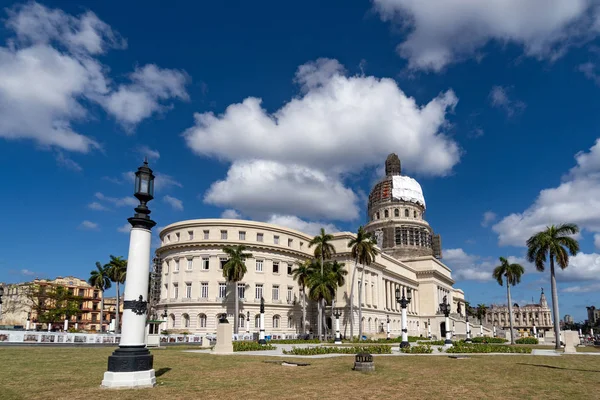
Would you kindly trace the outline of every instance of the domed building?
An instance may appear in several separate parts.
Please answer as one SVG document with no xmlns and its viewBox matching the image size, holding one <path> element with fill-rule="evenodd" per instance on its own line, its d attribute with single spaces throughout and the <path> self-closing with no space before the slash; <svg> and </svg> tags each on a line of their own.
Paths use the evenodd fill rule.
<svg viewBox="0 0 600 400">
<path fill-rule="evenodd" d="M 302 292 L 292 273 L 297 264 L 313 257 L 314 248 L 309 247 L 312 236 L 289 228 L 261 222 L 230 219 L 202 219 L 177 222 L 166 227 L 160 233 L 161 245 L 156 251 L 156 270 L 160 280 L 160 298 L 157 308 L 159 315 L 167 314 L 167 330 L 211 335 L 215 332 L 219 318 L 223 314 L 238 318 L 240 336 L 246 336 L 258 332 L 260 298 L 265 298 L 265 334 L 277 337 L 293 337 L 308 332 L 316 333 L 317 304 L 307 300 L 307 319 L 302 321 Z M 391 154 L 386 161 L 386 176 L 374 186 L 369 197 L 367 231 L 375 235 L 380 252 L 369 266 L 357 265 L 356 281 L 352 283 L 351 278 L 355 263 L 348 244 L 355 236 L 352 232 L 333 232 L 334 259 L 344 264 L 348 273 L 345 284 L 336 293 L 335 306 L 342 314 L 340 320 L 342 335 L 350 336 L 350 318 L 354 323 L 354 335 L 358 334 L 359 322 L 367 336 L 386 334 L 388 319 L 391 336 L 401 335 L 401 309 L 395 298 L 396 289 L 412 289 L 412 299 L 407 309 L 409 335 L 442 337 L 445 330 L 444 317 L 439 311 L 439 305 L 446 296 L 452 309 L 451 319 L 457 337 L 466 335 L 464 320 L 459 314 L 459 303 L 464 302 L 464 292 L 455 288 L 450 269 L 441 262 L 441 241 L 424 218 L 426 205 L 421 186 L 413 178 L 401 175 L 401 164 L 397 155 Z M 247 272 L 236 286 L 226 281 L 221 271 L 228 258 L 223 247 L 245 245 L 250 256 L 246 261 Z M 362 274 L 364 282 L 362 289 L 362 322 L 358 316 L 358 280 Z M 234 289 L 239 293 L 239 315 L 234 316 Z M 354 283 L 354 315 L 350 315 L 349 296 Z M 328 329 L 332 327 L 331 306 L 326 311 Z"/>
</svg>

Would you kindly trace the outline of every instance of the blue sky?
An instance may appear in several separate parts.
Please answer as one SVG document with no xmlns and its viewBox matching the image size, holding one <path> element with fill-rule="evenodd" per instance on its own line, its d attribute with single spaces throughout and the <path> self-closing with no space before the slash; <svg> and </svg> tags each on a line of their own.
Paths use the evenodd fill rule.
<svg viewBox="0 0 600 400">
<path fill-rule="evenodd" d="M 600 285 L 600 145 L 596 145 L 600 120 L 600 68 L 600 13 L 595 1 L 501 0 L 485 4 L 458 1 L 418 2 L 407 0 L 306 1 L 299 5 L 283 2 L 175 2 L 167 7 L 159 1 L 136 3 L 107 2 L 65 1 L 3 4 L 0 55 L 0 174 L 5 191 L 1 201 L 4 249 L 0 258 L 0 281 L 11 282 L 61 275 L 87 276 L 96 261 L 106 261 L 109 254 L 127 256 L 126 218 L 132 214 L 131 175 L 146 154 L 157 175 L 156 198 L 150 205 L 159 227 L 182 219 L 233 216 L 280 223 L 312 233 L 319 227 L 352 231 L 365 222 L 365 195 L 381 173 L 386 154 L 396 152 L 403 162 L 403 172 L 420 180 L 427 202 L 426 219 L 443 238 L 444 258 L 472 303 L 504 302 L 506 291 L 488 278 L 500 255 L 525 264 L 527 273 L 513 295 L 516 302 L 538 300 L 541 286 L 550 292 L 548 273 L 538 273 L 523 260 L 525 239 L 549 223 L 574 222 L 581 227 L 581 252 L 559 276 L 560 312 L 584 320 L 586 305 L 597 304 Z"/>
</svg>

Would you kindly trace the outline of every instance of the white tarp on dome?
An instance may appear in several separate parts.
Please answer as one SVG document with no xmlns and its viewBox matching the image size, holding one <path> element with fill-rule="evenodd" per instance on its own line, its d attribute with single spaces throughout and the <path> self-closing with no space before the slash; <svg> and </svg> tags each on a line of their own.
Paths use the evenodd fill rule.
<svg viewBox="0 0 600 400">
<path fill-rule="evenodd" d="M 410 177 L 406 176 L 393 176 L 392 187 L 392 197 L 395 199 L 410 202 L 417 203 L 421 205 L 426 209 L 426 205 L 422 189 L 419 183 L 414 179 Z"/>
</svg>

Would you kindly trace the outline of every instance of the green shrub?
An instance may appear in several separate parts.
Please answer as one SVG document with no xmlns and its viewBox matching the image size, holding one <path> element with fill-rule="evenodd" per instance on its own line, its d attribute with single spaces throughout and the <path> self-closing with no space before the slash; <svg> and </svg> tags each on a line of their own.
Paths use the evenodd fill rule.
<svg viewBox="0 0 600 400">
<path fill-rule="evenodd" d="M 426 341 L 422 341 L 422 340 L 418 342 L 419 344 L 428 345 L 443 345 L 445 344 L 445 340 Z"/>
<path fill-rule="evenodd" d="M 319 343 L 321 342 L 317 339 L 309 339 L 305 340 L 301 339 L 281 339 L 277 340 L 269 340 L 268 343 L 279 344 L 312 344 Z M 329 341 L 332 342 L 334 341 Z"/>
<path fill-rule="evenodd" d="M 277 348 L 268 344 L 262 345 L 253 341 L 233 341 L 233 352 L 248 351 L 274 350 Z"/>
<path fill-rule="evenodd" d="M 527 354 L 531 353 L 532 349 L 524 347 L 514 347 L 501 345 L 479 344 L 463 345 L 465 344 L 457 344 L 445 350 L 448 353 L 520 353 Z"/>
<path fill-rule="evenodd" d="M 349 342 L 354 343 L 398 343 L 402 342 L 402 338 L 403 337 L 399 336 L 397 337 L 388 339 L 386 338 L 372 339 L 360 340 L 359 341 L 357 337 L 354 338 Z M 416 341 L 423 339 L 420 337 L 412 336 L 408 336 L 408 342 L 418 342 Z"/>
<path fill-rule="evenodd" d="M 534 345 L 539 343 L 538 339 L 533 337 L 527 337 L 525 338 L 520 338 L 515 341 L 516 344 L 534 344 Z"/>
<path fill-rule="evenodd" d="M 405 347 L 400 349 L 402 353 L 415 354 L 429 354 L 433 352 L 433 350 L 429 344 L 425 345 L 420 345 Z"/>
<path fill-rule="evenodd" d="M 323 346 L 319 346 L 308 348 L 299 348 L 293 347 L 288 351 L 283 349 L 283 354 L 302 355 L 310 355 L 333 354 L 357 354 L 363 352 L 374 354 L 391 354 L 391 346 L 383 345 L 376 345 L 372 346 L 355 346 L 349 347 Z"/>
<path fill-rule="evenodd" d="M 487 343 L 491 344 L 492 343 L 503 343 L 507 342 L 507 340 L 503 338 L 489 337 L 476 337 L 472 338 L 472 343 Z"/>
</svg>

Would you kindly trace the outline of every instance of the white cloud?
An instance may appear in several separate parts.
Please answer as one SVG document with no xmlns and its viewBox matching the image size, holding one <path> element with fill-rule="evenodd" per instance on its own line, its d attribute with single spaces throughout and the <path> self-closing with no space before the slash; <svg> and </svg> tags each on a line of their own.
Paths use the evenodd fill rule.
<svg viewBox="0 0 600 400">
<path fill-rule="evenodd" d="M 29 276 L 33 276 L 36 275 L 36 272 L 26 269 L 21 269 L 20 271 L 21 275 Z"/>
<path fill-rule="evenodd" d="M 493 86 L 489 94 L 489 98 L 490 102 L 493 107 L 499 108 L 505 111 L 508 117 L 511 117 L 521 112 L 525 109 L 526 105 L 525 103 L 519 100 L 514 100 L 509 97 L 509 93 L 512 91 L 512 87 Z"/>
<path fill-rule="evenodd" d="M 184 209 L 182 201 L 174 197 L 167 195 L 163 196 L 163 201 L 170 205 L 173 209 L 181 211 Z"/>
<path fill-rule="evenodd" d="M 487 227 L 491 222 L 495 221 L 497 217 L 496 213 L 495 213 L 491 211 L 486 211 L 485 213 L 484 211 L 483 218 L 481 224 L 483 227 Z"/>
<path fill-rule="evenodd" d="M 582 72 L 585 76 L 587 78 L 593 81 L 596 85 L 600 85 L 600 75 L 597 71 L 597 65 L 591 62 L 587 62 L 578 66 L 578 70 Z"/>
<path fill-rule="evenodd" d="M 133 197 L 129 197 L 119 198 L 109 197 L 99 192 L 95 193 L 96 198 L 102 201 L 108 202 L 118 207 L 129 206 L 136 207 L 139 203 L 139 201 Z"/>
<path fill-rule="evenodd" d="M 295 215 L 312 219 L 326 218 L 347 220 L 358 217 L 357 195 L 343 184 L 343 180 L 347 173 L 357 172 L 366 167 L 380 166 L 391 151 L 399 154 L 405 169 L 422 175 L 439 176 L 447 175 L 460 158 L 460 151 L 457 143 L 442 133 L 447 124 L 446 113 L 453 110 L 458 101 L 452 90 L 442 93 L 422 107 L 402 92 L 394 80 L 369 76 L 344 76 L 342 67 L 336 60 L 320 59 L 299 67 L 294 80 L 301 86 L 302 94 L 292 99 L 272 114 L 261 108 L 261 99 L 249 96 L 241 103 L 229 105 L 223 114 L 217 115 L 209 112 L 195 114 L 195 126 L 183 133 L 187 144 L 196 154 L 218 158 L 233 163 L 225 180 L 214 183 L 205 195 L 206 202 L 236 209 L 249 216 L 263 218 L 265 214 Z M 311 201 L 306 201 L 309 193 L 312 197 Z"/>
<path fill-rule="evenodd" d="M 97 230 L 98 228 L 98 224 L 87 220 L 84 220 L 79 226 L 80 229 L 87 230 Z"/>
<path fill-rule="evenodd" d="M 161 190 L 165 190 L 172 187 L 177 187 L 181 188 L 184 186 L 182 184 L 170 175 L 154 172 L 155 178 L 154 184 L 155 194 Z M 124 181 L 133 184 L 135 180 L 135 172 L 131 171 L 122 173 L 123 181 L 122 181 L 117 178 L 104 178 L 115 183 L 122 183 Z"/>
<path fill-rule="evenodd" d="M 57 9 L 51 9 L 34 2 L 10 8 L 5 23 L 8 32 L 14 32 L 14 37 L 8 39 L 6 47 L 0 47 L 0 137 L 11 140 L 25 139 L 35 141 L 38 145 L 86 153 L 101 146 L 97 140 L 74 130 L 71 123 L 88 119 L 88 112 L 84 104 L 92 102 L 104 105 L 107 111 L 129 127 L 161 108 L 158 102 L 170 98 L 184 98 L 181 87 L 173 84 L 173 78 L 182 72 L 161 69 L 151 64 L 139 68 L 130 76 L 131 84 L 121 85 L 116 92 L 112 87 L 112 80 L 106 73 L 110 70 L 99 61 L 98 57 L 111 49 L 125 48 L 125 41 L 105 23 L 90 11 L 76 17 Z M 131 116 L 123 116 L 123 110 L 116 110 L 113 104 L 122 88 L 141 94 L 137 99 L 142 105 L 138 106 L 131 101 L 123 102 Z M 75 163 L 63 158 L 67 166 L 77 168 Z"/>
<path fill-rule="evenodd" d="M 458 248 L 454 249 L 445 249 L 443 252 L 443 260 L 452 270 L 453 278 L 459 280 L 488 281 L 492 279 L 492 271 L 495 266 L 489 259 L 482 260 L 480 256 L 466 253 L 462 248 Z"/>
<path fill-rule="evenodd" d="M 600 249 L 600 234 L 595 234 L 594 237 L 594 244 L 595 248 Z"/>
<path fill-rule="evenodd" d="M 310 235 L 317 235 L 320 233 L 320 229 L 324 228 L 327 233 L 332 233 L 339 232 L 339 230 L 335 225 L 316 222 L 310 222 L 302 220 L 296 216 L 286 215 L 272 215 L 266 222 L 277 225 L 297 230 L 303 233 Z"/>
<path fill-rule="evenodd" d="M 137 150 L 138 153 L 152 161 L 153 160 L 157 160 L 160 158 L 160 154 L 158 150 L 154 150 L 149 148 L 148 146 L 142 145 Z"/>
<path fill-rule="evenodd" d="M 68 169 L 72 170 L 76 172 L 80 172 L 84 169 L 76 162 L 69 158 L 64 156 L 64 155 L 60 150 L 56 155 L 56 159 L 58 164 Z"/>
<path fill-rule="evenodd" d="M 600 283 L 593 283 L 595 284 L 584 285 L 580 285 L 567 287 L 561 290 L 561 292 L 566 293 L 583 293 L 596 292 L 600 291 Z"/>
<path fill-rule="evenodd" d="M 104 211 L 108 210 L 108 208 L 101 204 L 97 202 L 93 202 L 87 205 L 88 208 L 93 210 L 100 211 Z"/>
<path fill-rule="evenodd" d="M 439 71 L 449 64 L 473 57 L 481 57 L 480 53 L 484 46 L 490 42 L 501 44 L 515 44 L 522 47 L 525 55 L 539 59 L 554 60 L 564 54 L 570 46 L 580 45 L 598 34 L 598 21 L 597 2 L 586 0 L 496 0 L 478 1 L 453 0 L 435 1 L 409 0 L 373 0 L 374 5 L 382 20 L 397 23 L 408 33 L 405 40 L 396 48 L 400 55 L 408 60 L 408 68 L 413 69 Z"/>
<path fill-rule="evenodd" d="M 221 214 L 221 218 L 226 219 L 239 219 L 241 216 L 241 214 L 235 210 L 233 209 L 225 209 Z"/>
<path fill-rule="evenodd" d="M 568 222 L 577 224 L 581 228 L 595 233 L 600 231 L 600 139 L 586 152 L 581 152 L 575 155 L 577 163 L 563 178 L 563 182 L 557 187 L 542 190 L 533 204 L 523 212 L 510 214 L 493 226 L 493 230 L 499 235 L 499 245 L 525 246 L 525 242 L 532 234 L 545 229 L 548 225 Z"/>
<path fill-rule="evenodd" d="M 126 223 L 122 226 L 117 228 L 117 231 L 123 233 L 130 233 L 132 227 L 131 224 L 127 223 Z"/>
<path fill-rule="evenodd" d="M 576 256 L 570 257 L 568 267 L 564 270 L 563 270 L 556 266 L 556 274 L 558 282 L 594 281 L 600 280 L 600 254 L 594 253 L 589 254 L 583 253 L 578 253 Z M 544 273 L 549 273 L 549 266 L 547 265 Z"/>
</svg>

